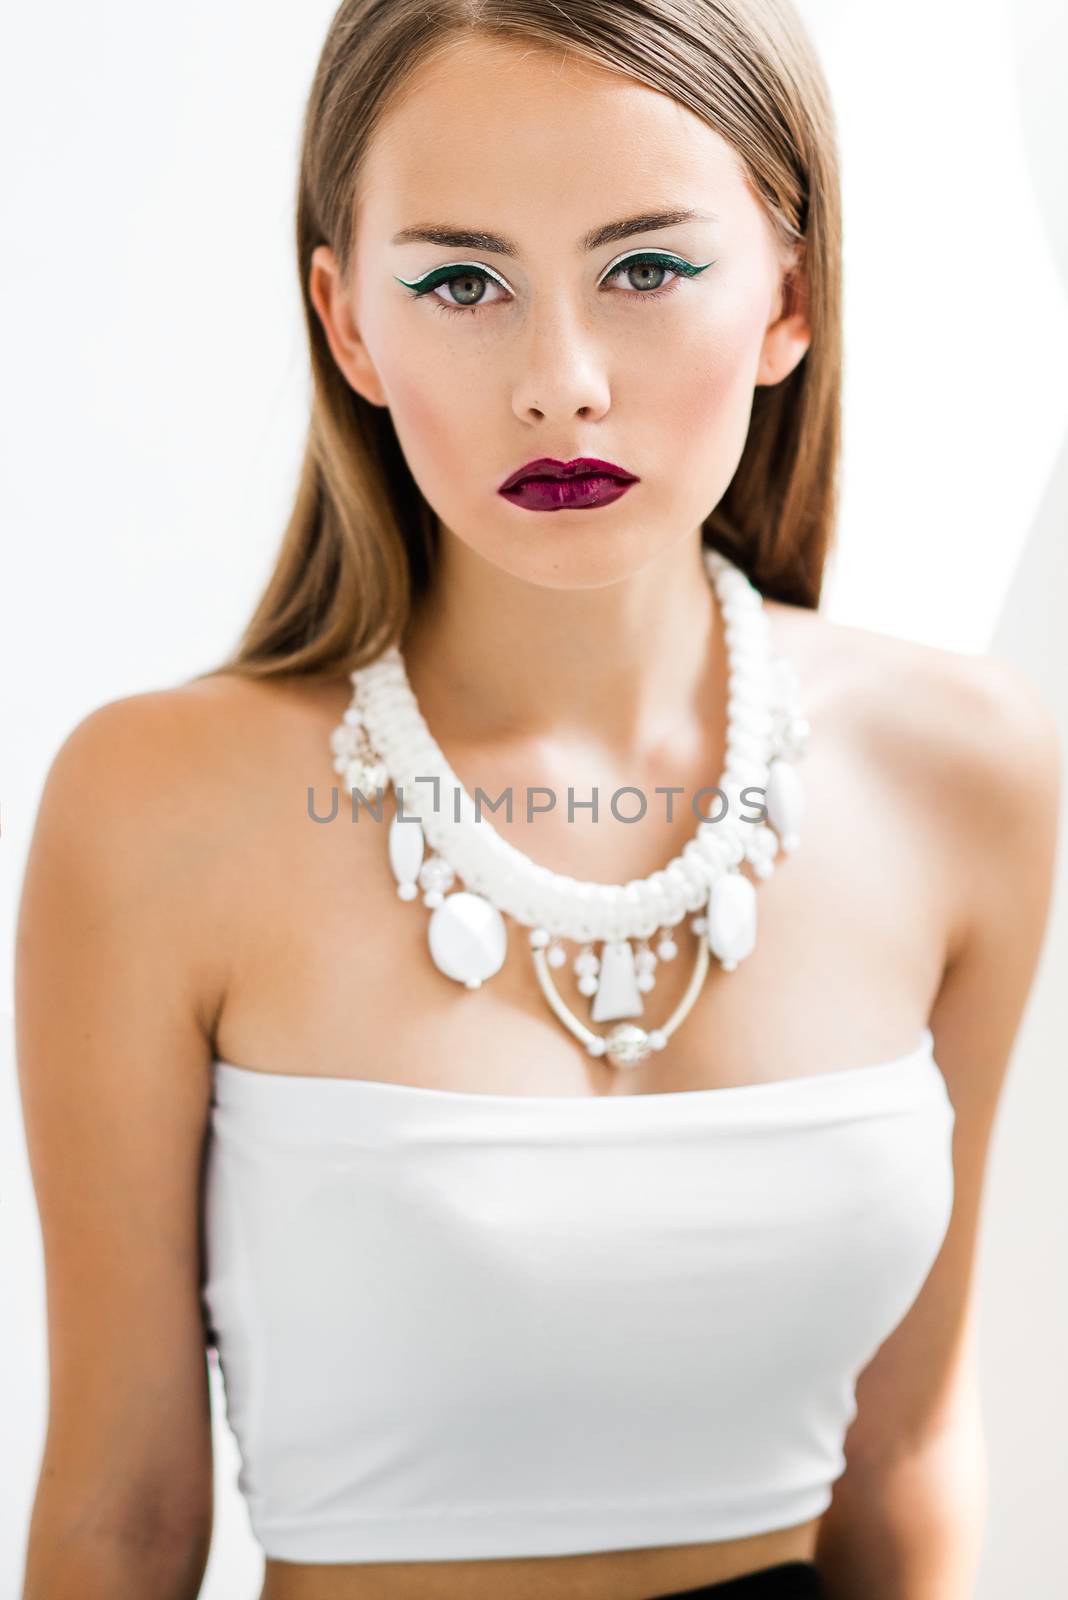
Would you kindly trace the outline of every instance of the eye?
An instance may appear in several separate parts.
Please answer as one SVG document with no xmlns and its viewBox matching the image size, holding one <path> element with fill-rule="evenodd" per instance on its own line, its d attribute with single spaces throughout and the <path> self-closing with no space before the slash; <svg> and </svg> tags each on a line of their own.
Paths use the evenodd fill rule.
<svg viewBox="0 0 1068 1600">
<path fill-rule="evenodd" d="M 470 314 L 502 300 L 486 299 L 486 286 L 507 289 L 505 282 L 489 269 L 472 263 L 454 263 L 431 271 L 418 280 L 395 279 L 417 299 L 432 293 L 435 307 L 447 314 Z M 624 273 L 652 271 L 653 279 L 667 271 L 674 279 L 666 288 L 655 281 L 653 287 L 632 285 L 625 297 L 635 300 L 658 300 L 677 290 L 681 279 L 694 277 L 716 263 L 712 261 L 699 266 L 666 252 L 644 251 L 626 256 L 609 268 L 602 280 L 603 284 Z M 463 303 L 442 299 L 434 291 L 446 287 L 450 293 L 464 296 Z"/>
<path fill-rule="evenodd" d="M 411 291 L 413 298 L 420 298 L 440 288 L 448 288 L 452 293 L 454 285 L 458 286 L 457 292 L 464 297 L 463 303 L 448 302 L 433 293 L 435 307 L 449 314 L 456 313 L 464 314 L 479 310 L 482 305 L 496 303 L 485 298 L 484 286 L 505 287 L 502 280 L 485 268 L 470 264 L 461 263 L 435 269 L 420 279 L 407 282 L 402 279 L 396 279 Z"/>
<path fill-rule="evenodd" d="M 696 276 L 714 263 L 710 262 L 699 267 L 679 257 L 665 253 L 647 251 L 627 256 L 610 268 L 602 280 L 603 284 L 622 274 L 639 273 L 639 283 L 630 285 L 633 291 L 628 298 L 644 300 L 658 300 L 677 289 L 682 278 Z M 674 281 L 664 287 L 657 275 L 666 271 L 672 274 Z M 648 276 L 651 272 L 654 282 L 649 286 Z"/>
</svg>

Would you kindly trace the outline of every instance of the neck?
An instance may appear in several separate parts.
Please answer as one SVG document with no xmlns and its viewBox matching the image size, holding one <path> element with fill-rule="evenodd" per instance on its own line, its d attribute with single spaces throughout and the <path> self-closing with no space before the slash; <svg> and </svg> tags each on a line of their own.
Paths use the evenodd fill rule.
<svg viewBox="0 0 1068 1600">
<path fill-rule="evenodd" d="M 631 577 L 603 586 L 569 590 L 535 585 L 494 567 L 442 528 L 432 588 L 413 611 L 402 645 L 408 677 L 429 725 L 473 740 L 539 738 L 590 739 L 626 755 L 655 749 L 681 721 L 721 713 L 726 697 L 726 656 L 716 601 L 704 565 L 699 534 L 673 545 Z"/>
</svg>

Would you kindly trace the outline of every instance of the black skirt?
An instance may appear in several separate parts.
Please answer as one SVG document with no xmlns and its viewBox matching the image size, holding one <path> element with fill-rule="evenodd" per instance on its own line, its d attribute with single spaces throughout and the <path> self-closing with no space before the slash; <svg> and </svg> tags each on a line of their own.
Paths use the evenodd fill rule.
<svg viewBox="0 0 1068 1600">
<path fill-rule="evenodd" d="M 825 1593 L 816 1567 L 812 1562 L 793 1560 L 720 1582 L 652 1597 L 649 1600 L 753 1600 L 821 1600 Z"/>
</svg>

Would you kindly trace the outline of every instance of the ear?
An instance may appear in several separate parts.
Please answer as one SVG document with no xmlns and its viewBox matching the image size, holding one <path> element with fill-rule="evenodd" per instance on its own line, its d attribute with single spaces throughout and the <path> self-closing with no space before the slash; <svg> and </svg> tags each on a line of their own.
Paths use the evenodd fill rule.
<svg viewBox="0 0 1068 1600">
<path fill-rule="evenodd" d="M 785 270 L 780 285 L 775 317 L 766 329 L 755 381 L 756 385 L 776 385 L 794 370 L 812 343 L 808 316 L 808 282 L 802 258 L 797 255 Z"/>
<path fill-rule="evenodd" d="M 360 335 L 353 314 L 350 295 L 335 255 L 330 246 L 320 245 L 312 253 L 308 284 L 309 295 L 319 317 L 336 364 L 351 387 L 370 403 L 380 407 L 386 404 L 385 394 L 369 352 Z"/>
</svg>

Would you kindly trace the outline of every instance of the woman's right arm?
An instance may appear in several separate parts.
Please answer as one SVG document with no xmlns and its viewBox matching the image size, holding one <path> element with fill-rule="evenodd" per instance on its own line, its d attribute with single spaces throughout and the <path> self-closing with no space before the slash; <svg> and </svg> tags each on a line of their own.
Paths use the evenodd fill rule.
<svg viewBox="0 0 1068 1600">
<path fill-rule="evenodd" d="M 16 1052 L 28 1153 L 41 1227 L 46 1284 L 49 1373 L 48 1419 L 26 1552 L 23 1600 L 194 1600 L 200 1589 L 211 1539 L 213 1488 L 208 1372 L 200 1304 L 199 1183 L 209 1105 L 212 1022 L 222 990 L 209 889 L 220 830 L 211 826 L 210 778 L 195 693 L 181 689 L 129 697 L 100 707 L 75 728 L 56 755 L 45 781 L 22 885 L 16 951 Z"/>
</svg>

